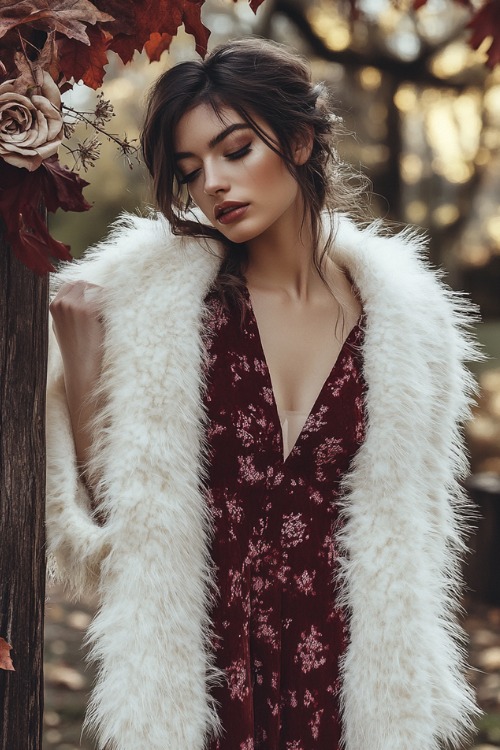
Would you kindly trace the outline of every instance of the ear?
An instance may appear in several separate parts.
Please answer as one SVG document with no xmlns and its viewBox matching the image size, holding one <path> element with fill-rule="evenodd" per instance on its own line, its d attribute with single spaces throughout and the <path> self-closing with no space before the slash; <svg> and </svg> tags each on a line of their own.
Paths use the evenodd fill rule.
<svg viewBox="0 0 500 750">
<path fill-rule="evenodd" d="M 297 166 L 301 166 L 307 162 L 311 155 L 313 144 L 313 132 L 312 127 L 308 127 L 306 131 L 297 135 L 294 148 L 294 161 Z"/>
</svg>

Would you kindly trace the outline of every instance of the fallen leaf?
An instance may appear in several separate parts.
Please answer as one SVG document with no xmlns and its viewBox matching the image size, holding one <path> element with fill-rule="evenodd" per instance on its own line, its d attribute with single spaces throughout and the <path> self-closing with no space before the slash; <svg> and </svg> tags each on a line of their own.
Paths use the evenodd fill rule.
<svg viewBox="0 0 500 750">
<path fill-rule="evenodd" d="M 0 637 L 0 668 L 9 671 L 15 671 L 12 661 L 10 657 L 10 651 L 13 647 L 7 643 L 4 638 Z"/>
</svg>

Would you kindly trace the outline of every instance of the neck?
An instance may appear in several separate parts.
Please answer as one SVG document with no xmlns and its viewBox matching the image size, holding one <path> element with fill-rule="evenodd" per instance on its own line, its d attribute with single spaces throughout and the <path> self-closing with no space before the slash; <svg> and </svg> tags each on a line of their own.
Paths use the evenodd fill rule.
<svg viewBox="0 0 500 750">
<path fill-rule="evenodd" d="M 248 264 L 246 272 L 247 283 L 250 287 L 266 290 L 278 290 L 285 293 L 295 300 L 307 300 L 319 283 L 323 283 L 314 264 L 314 248 L 311 225 L 308 220 L 302 221 L 302 216 L 296 212 L 292 220 L 288 217 L 283 217 L 283 221 L 278 221 L 267 232 L 248 243 Z"/>
</svg>

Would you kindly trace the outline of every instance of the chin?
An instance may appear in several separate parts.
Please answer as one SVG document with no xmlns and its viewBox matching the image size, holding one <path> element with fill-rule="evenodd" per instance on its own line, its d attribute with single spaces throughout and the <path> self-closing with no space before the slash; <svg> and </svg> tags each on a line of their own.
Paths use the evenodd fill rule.
<svg viewBox="0 0 500 750">
<path fill-rule="evenodd" d="M 265 233 L 268 228 L 269 230 L 269 225 L 258 227 L 253 227 L 245 226 L 243 224 L 225 227 L 217 224 L 215 225 L 220 233 L 224 235 L 229 240 L 237 244 L 242 244 L 250 242 L 254 240 Z"/>
<path fill-rule="evenodd" d="M 255 239 L 257 235 L 253 233 L 247 233 L 240 232 L 242 233 L 222 233 L 228 240 L 235 244 L 239 245 L 243 245 L 250 242 Z"/>
</svg>

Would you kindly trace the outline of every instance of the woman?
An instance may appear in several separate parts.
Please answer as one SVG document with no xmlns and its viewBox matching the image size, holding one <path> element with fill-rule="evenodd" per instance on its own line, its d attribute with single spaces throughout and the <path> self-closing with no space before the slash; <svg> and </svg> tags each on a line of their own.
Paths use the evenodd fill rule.
<svg viewBox="0 0 500 750">
<path fill-rule="evenodd" d="M 446 742 L 456 748 L 477 711 L 464 677 L 461 634 L 454 617 L 464 532 L 463 499 L 457 483 L 466 468 L 458 423 L 466 417 L 473 384 L 462 363 L 475 352 L 460 329 L 467 323 L 465 302 L 445 288 L 421 258 L 422 242 L 409 232 L 386 237 L 376 224 L 362 230 L 349 219 L 361 199 L 332 144 L 337 126 L 321 87 L 312 85 L 304 62 L 277 44 L 247 39 L 218 47 L 203 61 L 182 63 L 160 77 L 150 96 L 141 143 L 161 213 L 150 218 L 124 217 L 109 239 L 58 274 L 59 290 L 51 308 L 60 351 L 53 346 L 49 379 L 48 541 L 62 576 L 76 592 L 97 591 L 100 607 L 87 635 L 100 670 L 87 718 L 102 747 L 124 750 L 253 750 L 435 750 Z"/>
</svg>

